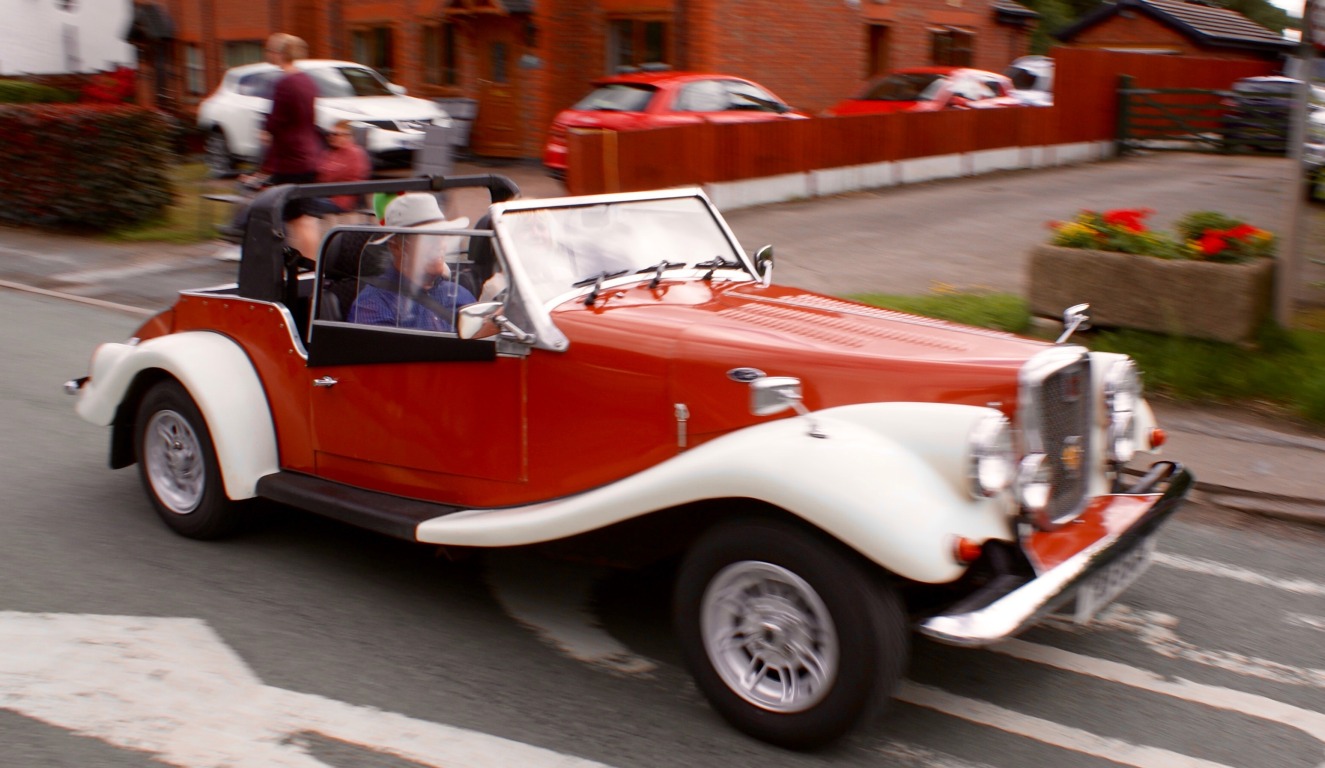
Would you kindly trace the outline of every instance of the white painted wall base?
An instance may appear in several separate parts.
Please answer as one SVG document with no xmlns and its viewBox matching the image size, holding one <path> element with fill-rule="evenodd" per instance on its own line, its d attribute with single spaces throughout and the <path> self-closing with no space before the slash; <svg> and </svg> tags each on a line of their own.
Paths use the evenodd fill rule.
<svg viewBox="0 0 1325 768">
<path fill-rule="evenodd" d="M 1032 169 L 1102 161 L 1115 155 L 1112 140 L 1057 145 L 1009 148 L 815 170 L 801 173 L 705 184 L 705 192 L 720 210 L 730 210 L 798 199 L 829 196 L 848 192 L 1007 170 Z"/>
</svg>

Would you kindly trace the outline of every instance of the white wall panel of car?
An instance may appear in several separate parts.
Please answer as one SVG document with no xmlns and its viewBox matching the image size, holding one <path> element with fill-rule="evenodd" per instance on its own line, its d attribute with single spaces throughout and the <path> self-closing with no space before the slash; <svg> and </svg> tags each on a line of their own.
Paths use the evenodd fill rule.
<svg viewBox="0 0 1325 768">
<path fill-rule="evenodd" d="M 206 419 L 221 469 L 227 496 L 235 500 L 254 497 L 257 479 L 278 470 L 278 452 L 273 422 L 261 382 L 247 355 L 234 341 L 212 332 L 186 332 L 159 337 L 136 344 L 102 344 L 92 359 L 91 378 L 83 388 L 75 409 L 82 418 L 95 424 L 109 425 L 137 374 L 154 368 L 167 372 L 180 382 L 189 393 Z"/>
<path fill-rule="evenodd" d="M 461 512 L 426 521 L 415 530 L 420 542 L 485 547 L 521 545 L 564 538 L 672 506 L 705 499 L 752 498 L 783 508 L 833 535 L 887 569 L 914 580 L 941 584 L 956 578 L 964 571 L 952 558 L 953 537 L 1010 539 L 1010 498 L 974 499 L 967 490 L 965 449 L 972 425 L 990 410 L 976 407 L 920 403 L 890 403 L 846 406 L 817 412 L 808 418 L 792 416 L 738 431 L 681 453 L 677 457 L 619 482 L 571 498 L 516 508 Z M 810 436 L 811 417 L 826 437 Z"/>
</svg>

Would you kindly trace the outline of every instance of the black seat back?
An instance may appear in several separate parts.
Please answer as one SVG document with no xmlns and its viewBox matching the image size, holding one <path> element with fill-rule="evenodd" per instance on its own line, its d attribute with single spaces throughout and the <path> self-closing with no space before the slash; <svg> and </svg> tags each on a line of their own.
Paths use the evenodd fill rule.
<svg viewBox="0 0 1325 768">
<path fill-rule="evenodd" d="M 358 294 L 361 276 L 379 275 L 385 270 L 386 262 L 379 246 L 369 246 L 369 241 L 379 233 L 367 231 L 346 231 L 336 233 L 323 254 L 322 290 L 318 307 L 318 320 L 342 321 Z"/>
</svg>

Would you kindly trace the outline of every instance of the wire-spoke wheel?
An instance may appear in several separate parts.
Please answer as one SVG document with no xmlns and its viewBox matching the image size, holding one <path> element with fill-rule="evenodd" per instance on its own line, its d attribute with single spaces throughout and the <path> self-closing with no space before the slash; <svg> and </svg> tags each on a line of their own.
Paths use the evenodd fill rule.
<svg viewBox="0 0 1325 768">
<path fill-rule="evenodd" d="M 910 633 L 899 599 L 881 573 L 844 548 L 813 531 L 774 521 L 753 519 L 721 525 L 702 537 L 687 556 L 678 577 L 674 611 L 682 652 L 700 688 L 717 711 L 739 729 L 762 740 L 793 748 L 809 748 L 831 741 L 873 715 L 890 698 L 906 667 Z"/>
<path fill-rule="evenodd" d="M 141 479 L 159 515 L 172 530 L 189 538 L 210 539 L 233 533 L 240 521 L 240 507 L 226 497 L 210 434 L 200 411 L 184 389 L 174 380 L 159 382 L 149 390 L 139 407 L 136 425 L 136 455 Z"/>
</svg>

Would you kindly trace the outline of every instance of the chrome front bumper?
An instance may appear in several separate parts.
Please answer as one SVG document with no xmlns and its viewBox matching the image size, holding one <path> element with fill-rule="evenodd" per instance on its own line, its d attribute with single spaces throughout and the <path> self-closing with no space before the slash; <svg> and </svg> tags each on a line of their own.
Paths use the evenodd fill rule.
<svg viewBox="0 0 1325 768">
<path fill-rule="evenodd" d="M 1176 463 L 1162 462 L 1119 498 L 1133 499 L 1139 494 L 1153 493 L 1156 488 L 1166 486 L 1151 506 L 1125 529 L 1099 539 L 1065 561 L 1033 578 L 1008 575 L 998 577 L 987 586 L 961 601 L 947 612 L 924 619 L 917 627 L 922 634 L 944 643 L 966 646 L 986 645 L 1011 637 L 1036 623 L 1071 599 L 1084 582 L 1137 547 L 1176 511 L 1194 483 L 1193 475 Z"/>
</svg>

